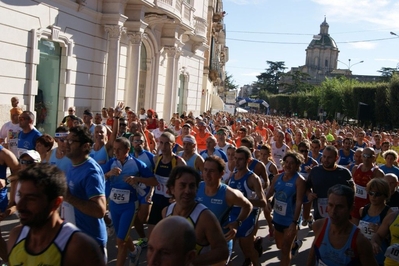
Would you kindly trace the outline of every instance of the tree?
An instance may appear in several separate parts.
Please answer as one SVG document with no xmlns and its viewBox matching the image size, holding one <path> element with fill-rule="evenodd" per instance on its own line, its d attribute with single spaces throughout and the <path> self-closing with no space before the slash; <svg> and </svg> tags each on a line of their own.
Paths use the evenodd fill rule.
<svg viewBox="0 0 399 266">
<path fill-rule="evenodd" d="M 235 80 L 234 80 L 232 75 L 230 74 L 229 76 L 227 72 L 225 72 L 225 77 L 226 77 L 224 81 L 225 92 L 226 91 L 234 90 L 238 88 L 238 86 L 239 85 L 235 84 Z"/>
<path fill-rule="evenodd" d="M 273 94 L 277 94 L 279 92 L 278 87 L 278 83 L 280 79 L 284 73 L 285 68 L 285 62 L 281 61 L 275 61 L 277 62 L 270 61 L 266 61 L 269 66 L 266 70 L 266 71 L 257 76 L 256 76 L 258 80 L 253 85 L 263 90 L 267 91 Z"/>
<path fill-rule="evenodd" d="M 287 89 L 283 91 L 285 92 L 284 93 L 290 92 L 291 93 L 303 92 L 309 90 L 311 90 L 315 87 L 307 82 L 310 77 L 311 76 L 307 73 L 302 72 L 298 70 L 292 72 L 290 72 L 284 75 L 284 76 L 289 78 L 291 82 L 283 84 L 279 83 Z"/>
<path fill-rule="evenodd" d="M 382 77 L 383 77 L 383 81 L 389 82 L 391 79 L 394 73 L 396 73 L 399 71 L 395 68 L 385 67 L 382 67 L 381 70 L 376 71 L 379 72 L 380 72 Z"/>
</svg>

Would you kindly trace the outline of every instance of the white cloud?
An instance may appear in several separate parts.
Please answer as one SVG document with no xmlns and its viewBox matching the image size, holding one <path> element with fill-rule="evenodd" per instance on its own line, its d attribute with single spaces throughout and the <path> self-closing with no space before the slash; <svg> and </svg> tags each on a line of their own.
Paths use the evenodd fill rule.
<svg viewBox="0 0 399 266">
<path fill-rule="evenodd" d="M 399 2 L 396 0 L 335 0 L 331 1 L 325 0 L 311 0 L 323 7 L 323 11 L 327 14 L 328 21 L 341 21 L 343 20 L 349 23 L 354 22 L 368 22 L 376 25 L 390 28 L 394 27 L 397 28 L 399 24 L 399 16 L 397 15 L 399 12 Z"/>
<path fill-rule="evenodd" d="M 355 42 L 357 43 L 352 43 L 349 45 L 353 47 L 353 48 L 365 50 L 371 50 L 377 47 L 376 43 L 366 42 Z"/>
</svg>

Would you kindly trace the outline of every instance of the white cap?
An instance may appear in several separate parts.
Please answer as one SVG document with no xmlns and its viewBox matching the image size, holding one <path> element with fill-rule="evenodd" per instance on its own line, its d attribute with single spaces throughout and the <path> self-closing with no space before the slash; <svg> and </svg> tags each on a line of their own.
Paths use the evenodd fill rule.
<svg viewBox="0 0 399 266">
<path fill-rule="evenodd" d="M 24 155 L 26 154 L 27 155 L 31 157 L 34 162 L 39 163 L 41 162 L 41 158 L 39 153 L 37 151 L 33 150 L 26 150 L 28 151 L 24 151 L 20 156 L 20 158 Z"/>
</svg>

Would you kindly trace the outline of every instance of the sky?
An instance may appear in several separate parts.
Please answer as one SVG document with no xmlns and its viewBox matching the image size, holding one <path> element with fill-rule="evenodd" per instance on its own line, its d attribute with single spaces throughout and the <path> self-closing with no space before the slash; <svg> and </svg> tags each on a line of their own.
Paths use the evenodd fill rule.
<svg viewBox="0 0 399 266">
<path fill-rule="evenodd" d="M 399 35 L 399 0 L 223 0 L 223 9 L 228 14 L 223 18 L 226 26 L 226 44 L 229 48 L 229 60 L 226 64 L 226 71 L 240 87 L 257 81 L 256 77 L 268 67 L 266 61 L 283 61 L 288 68 L 300 66 L 305 64 L 307 46 L 320 31 L 320 26 L 325 17 L 329 27 L 329 34 L 336 42 L 339 50 L 338 69 L 347 69 L 350 61 L 350 68 L 353 74 L 360 75 L 381 75 L 377 71 L 384 67 L 394 68 L 399 67 L 399 37 L 389 34 L 393 31 Z M 357 64 L 360 60 L 365 62 Z"/>
</svg>

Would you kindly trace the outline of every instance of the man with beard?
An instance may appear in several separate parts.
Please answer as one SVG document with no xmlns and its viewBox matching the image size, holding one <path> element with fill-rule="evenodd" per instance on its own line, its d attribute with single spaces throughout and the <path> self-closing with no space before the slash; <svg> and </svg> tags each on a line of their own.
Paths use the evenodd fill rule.
<svg viewBox="0 0 399 266">
<path fill-rule="evenodd" d="M 77 227 L 72 224 L 64 222 L 59 215 L 59 209 L 67 190 L 67 186 L 63 172 L 56 167 L 48 164 L 35 164 L 18 173 L 18 180 L 20 183 L 20 187 L 18 191 L 20 199 L 17 205 L 21 224 L 17 226 L 11 231 L 8 243 L 9 259 L 9 265 L 105 265 L 100 249 L 94 240 L 80 231 Z"/>
<path fill-rule="evenodd" d="M 105 186 L 104 174 L 99 164 L 92 158 L 89 155 L 93 142 L 91 134 L 85 126 L 78 126 L 70 129 L 69 133 L 65 140 L 66 142 L 66 156 L 72 161 L 72 166 L 67 173 L 67 181 L 68 187 L 63 206 L 63 213 L 65 220 L 74 223 L 80 229 L 96 240 L 102 251 L 103 251 L 104 261 L 107 261 L 106 245 L 107 239 L 106 227 L 103 219 L 106 209 Z"/>
<path fill-rule="evenodd" d="M 327 192 L 329 188 L 337 184 L 346 185 L 355 190 L 354 184 L 351 173 L 348 169 L 341 166 L 337 165 L 338 153 L 337 149 L 334 146 L 330 145 L 324 149 L 321 160 L 322 164 L 314 167 L 311 170 L 307 180 L 307 187 L 311 189 L 311 193 L 308 193 L 308 200 L 313 202 L 314 213 L 313 217 L 317 220 L 318 219 L 325 218 L 329 215 L 326 210 L 328 201 Z"/>
</svg>

